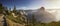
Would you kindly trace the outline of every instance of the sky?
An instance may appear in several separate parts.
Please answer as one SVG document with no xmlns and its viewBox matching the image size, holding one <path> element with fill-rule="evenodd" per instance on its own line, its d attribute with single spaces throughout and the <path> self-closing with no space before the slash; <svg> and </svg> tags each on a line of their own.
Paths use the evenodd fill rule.
<svg viewBox="0 0 60 26">
<path fill-rule="evenodd" d="M 59 9 L 60 7 L 60 0 L 0 0 L 0 3 L 4 4 L 2 5 L 9 7 L 7 8 L 12 8 L 13 10 L 14 5 L 15 5 L 17 9 L 37 9 L 43 6 L 44 7 L 47 9 Z"/>
</svg>

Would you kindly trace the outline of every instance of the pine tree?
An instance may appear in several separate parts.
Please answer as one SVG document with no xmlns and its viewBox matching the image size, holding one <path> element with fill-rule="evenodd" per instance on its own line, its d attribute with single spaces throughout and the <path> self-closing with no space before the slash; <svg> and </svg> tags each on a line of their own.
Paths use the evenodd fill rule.
<svg viewBox="0 0 60 26">
<path fill-rule="evenodd" d="M 35 26 L 36 22 L 35 15 L 33 13 L 32 18 L 32 22 L 33 26 Z"/>
<path fill-rule="evenodd" d="M 3 11 L 4 15 L 6 15 L 8 14 L 8 8 L 6 7 L 4 7 L 4 13 Z"/>
<path fill-rule="evenodd" d="M 16 6 L 14 5 L 13 13 L 14 12 L 15 14 L 16 10 Z"/>
<path fill-rule="evenodd" d="M 2 4 L 1 2 L 0 5 L 0 13 L 4 14 L 2 13 L 5 12 L 5 8 Z"/>
</svg>

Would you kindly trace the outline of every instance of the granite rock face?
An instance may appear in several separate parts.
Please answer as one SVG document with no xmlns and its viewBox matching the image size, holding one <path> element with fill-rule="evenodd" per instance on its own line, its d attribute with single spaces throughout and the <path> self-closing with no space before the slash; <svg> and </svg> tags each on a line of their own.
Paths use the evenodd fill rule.
<svg viewBox="0 0 60 26">
<path fill-rule="evenodd" d="M 49 22 L 57 20 L 56 19 L 54 15 L 48 12 L 43 8 L 45 7 L 41 7 L 40 9 L 33 11 L 28 14 L 30 20 L 32 18 L 32 14 L 34 14 L 37 22 L 39 21 L 47 23 L 45 22 Z"/>
</svg>

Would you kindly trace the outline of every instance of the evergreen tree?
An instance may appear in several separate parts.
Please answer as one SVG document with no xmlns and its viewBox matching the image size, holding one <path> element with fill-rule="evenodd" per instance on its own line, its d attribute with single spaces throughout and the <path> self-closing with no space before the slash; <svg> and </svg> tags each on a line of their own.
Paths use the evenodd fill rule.
<svg viewBox="0 0 60 26">
<path fill-rule="evenodd" d="M 0 2 L 0 13 L 3 13 L 4 8 L 2 4 Z"/>
<path fill-rule="evenodd" d="M 8 8 L 3 6 L 1 2 L 0 5 L 0 13 L 2 13 L 2 14 L 7 12 L 4 12 L 8 10 Z"/>
<path fill-rule="evenodd" d="M 8 8 L 6 7 L 4 7 L 4 13 L 3 11 L 4 15 L 6 15 L 8 14 Z"/>
<path fill-rule="evenodd" d="M 32 18 L 32 22 L 33 26 L 35 26 L 36 22 L 35 15 L 33 13 Z"/>
<path fill-rule="evenodd" d="M 14 12 L 15 14 L 16 10 L 16 6 L 14 5 L 13 13 Z"/>
</svg>

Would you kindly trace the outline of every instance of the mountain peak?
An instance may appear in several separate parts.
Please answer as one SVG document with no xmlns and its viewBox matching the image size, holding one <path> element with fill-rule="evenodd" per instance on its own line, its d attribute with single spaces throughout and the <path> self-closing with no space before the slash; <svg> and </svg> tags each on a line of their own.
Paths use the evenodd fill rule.
<svg viewBox="0 0 60 26">
<path fill-rule="evenodd" d="M 43 7 L 41 7 L 40 10 L 45 10 L 45 8 Z"/>
</svg>

